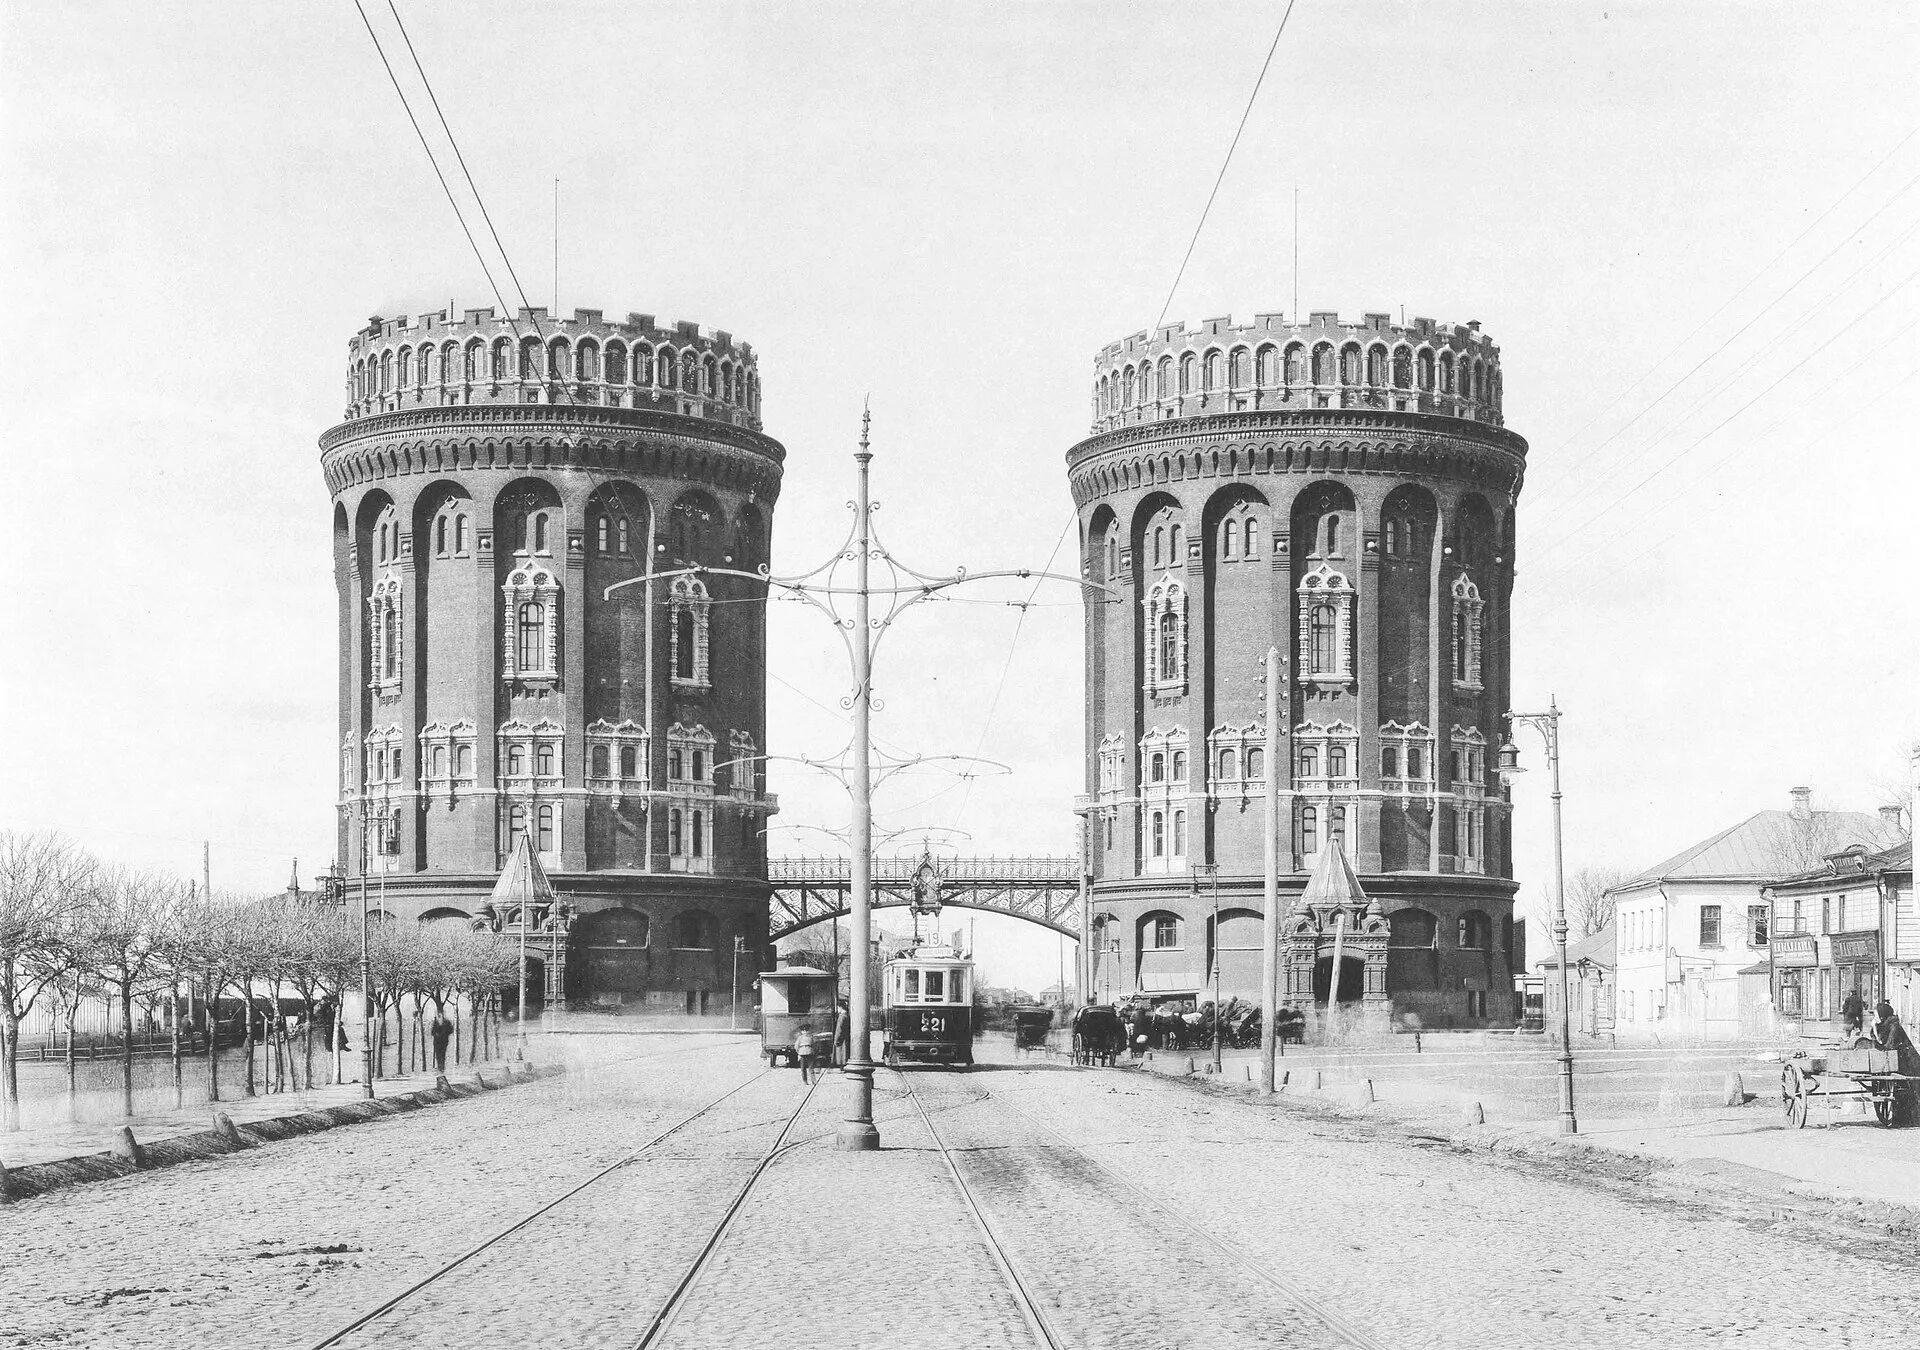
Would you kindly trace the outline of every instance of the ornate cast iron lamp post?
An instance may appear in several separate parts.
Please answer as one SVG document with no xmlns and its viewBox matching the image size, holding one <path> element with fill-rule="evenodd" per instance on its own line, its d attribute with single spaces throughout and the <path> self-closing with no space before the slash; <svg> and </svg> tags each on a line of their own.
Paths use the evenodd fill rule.
<svg viewBox="0 0 1920 1350">
<path fill-rule="evenodd" d="M 1559 1129 L 1561 1134 L 1577 1134 L 1578 1128 L 1574 1099 L 1567 958 L 1568 925 L 1565 912 L 1562 831 L 1562 801 L 1558 700 L 1551 700 L 1548 712 L 1531 714 L 1507 712 L 1506 720 L 1510 729 L 1516 725 L 1528 726 L 1540 732 L 1546 745 L 1551 777 L 1554 882 L 1553 929 L 1561 997 L 1559 1076 L 1560 1100 Z M 1499 772 L 1506 781 L 1524 771 L 1510 732 L 1499 752 Z"/>
</svg>

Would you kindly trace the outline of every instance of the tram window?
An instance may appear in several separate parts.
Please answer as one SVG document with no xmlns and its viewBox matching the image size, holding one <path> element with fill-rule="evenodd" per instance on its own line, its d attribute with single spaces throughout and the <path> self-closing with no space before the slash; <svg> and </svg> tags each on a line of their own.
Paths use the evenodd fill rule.
<svg viewBox="0 0 1920 1350">
<path fill-rule="evenodd" d="M 925 973 L 925 995 L 926 1001 L 935 1002 L 944 1000 L 944 971 L 930 970 Z"/>
<path fill-rule="evenodd" d="M 809 981 L 793 980 L 788 982 L 787 1007 L 788 1014 L 805 1014 L 813 1011 L 811 1000 L 812 987 Z"/>
<path fill-rule="evenodd" d="M 919 998 L 920 971 L 910 969 L 905 972 L 905 998 L 910 1001 Z"/>
</svg>

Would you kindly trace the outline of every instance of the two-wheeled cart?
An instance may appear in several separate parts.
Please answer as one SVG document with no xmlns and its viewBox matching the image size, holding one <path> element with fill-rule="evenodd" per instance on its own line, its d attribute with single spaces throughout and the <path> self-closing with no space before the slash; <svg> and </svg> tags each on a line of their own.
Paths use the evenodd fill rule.
<svg viewBox="0 0 1920 1350">
<path fill-rule="evenodd" d="M 1899 1072 L 1899 1056 L 1895 1050 L 1861 1046 L 1793 1056 L 1783 1067 L 1781 1097 L 1787 1120 L 1793 1128 L 1806 1128 L 1814 1098 L 1825 1098 L 1830 1108 L 1835 1110 L 1839 1099 L 1867 1099 L 1879 1124 L 1886 1128 L 1913 1118 L 1920 1107 L 1920 1076 Z"/>
</svg>

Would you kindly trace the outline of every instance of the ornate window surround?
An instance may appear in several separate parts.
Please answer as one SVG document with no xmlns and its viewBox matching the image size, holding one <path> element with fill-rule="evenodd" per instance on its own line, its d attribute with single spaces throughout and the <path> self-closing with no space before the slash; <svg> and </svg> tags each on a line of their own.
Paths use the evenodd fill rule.
<svg viewBox="0 0 1920 1350">
<path fill-rule="evenodd" d="M 1454 687 L 1477 691 L 1482 688 L 1482 645 L 1481 622 L 1483 602 L 1477 587 L 1464 571 L 1454 581 L 1451 588 L 1453 623 L 1451 630 L 1452 657 L 1451 670 Z"/>
<path fill-rule="evenodd" d="M 1454 795 L 1474 800 L 1483 800 L 1485 796 L 1485 762 L 1486 738 L 1476 727 L 1463 729 L 1458 723 L 1451 726 L 1450 743 L 1462 756 L 1462 774 L 1452 782 Z"/>
<path fill-rule="evenodd" d="M 758 748 L 751 733 L 743 729 L 731 729 L 728 734 L 729 767 L 728 778 L 728 793 L 736 801 L 753 801 L 757 799 L 756 787 L 758 780 Z"/>
<path fill-rule="evenodd" d="M 1257 776 L 1249 774 L 1249 754 L 1254 751 L 1265 752 L 1265 726 L 1263 722 L 1251 721 L 1243 726 L 1223 725 L 1214 729 L 1209 735 L 1208 772 L 1209 796 L 1215 799 L 1237 796 L 1243 801 L 1265 791 L 1265 771 Z M 1235 756 L 1235 773 L 1231 776 L 1224 775 L 1221 770 L 1224 753 L 1231 751 Z"/>
<path fill-rule="evenodd" d="M 1142 603 L 1145 613 L 1144 622 L 1146 691 L 1154 695 L 1183 695 L 1187 688 L 1188 651 L 1187 592 L 1183 584 L 1172 577 L 1163 577 L 1149 591 Z M 1175 632 L 1174 660 L 1171 669 L 1162 669 L 1160 631 L 1164 616 L 1172 616 Z"/>
<path fill-rule="evenodd" d="M 1434 784 L 1433 771 L 1434 740 L 1432 733 L 1420 722 L 1402 725 L 1391 720 L 1380 727 L 1381 748 L 1395 748 L 1398 772 L 1393 775 L 1381 775 L 1382 788 L 1389 793 L 1405 794 L 1429 792 Z M 1422 756 L 1422 773 L 1417 777 L 1408 774 L 1408 749 L 1418 749 Z"/>
<path fill-rule="evenodd" d="M 616 724 L 600 718 L 585 728 L 588 777 L 586 783 L 589 793 L 617 798 L 632 794 L 645 794 L 648 779 L 650 736 L 646 728 L 627 718 Z M 607 751 L 608 771 L 607 776 L 595 776 L 592 771 L 595 753 L 599 748 Z M 635 750 L 635 774 L 629 777 L 621 774 L 622 751 L 629 748 Z"/>
<path fill-rule="evenodd" d="M 367 600 L 369 615 L 369 687 L 382 699 L 398 696 L 404 672 L 404 582 L 398 570 L 390 566 L 384 570 L 372 587 Z M 388 649 L 390 629 L 392 650 Z"/>
<path fill-rule="evenodd" d="M 534 692 L 545 692 L 557 686 L 559 673 L 560 588 L 552 573 L 541 563 L 520 560 L 503 586 L 503 678 Z M 543 630 L 537 645 L 537 654 L 541 659 L 538 668 L 525 668 L 520 665 L 520 614 L 522 606 L 531 603 L 541 604 Z"/>
<path fill-rule="evenodd" d="M 450 724 L 436 720 L 422 729 L 417 738 L 419 746 L 418 783 L 423 800 L 444 797 L 451 804 L 460 792 L 475 790 L 477 770 L 476 726 L 471 720 L 461 719 Z M 436 774 L 434 764 L 436 749 L 440 752 L 443 768 Z M 467 766 L 463 773 L 460 767 L 462 749 L 466 752 Z"/>
<path fill-rule="evenodd" d="M 1185 872 L 1192 839 L 1190 801 L 1194 769 L 1189 751 L 1189 732 L 1184 726 L 1167 729 L 1152 727 L 1139 741 L 1138 790 L 1144 824 L 1142 870 L 1146 875 Z M 1150 822 L 1157 813 L 1162 817 L 1162 851 L 1157 857 L 1152 850 Z M 1161 782 L 1150 781 L 1150 761 L 1155 754 L 1164 756 L 1166 771 Z M 1176 754 L 1186 762 L 1183 770 L 1175 774 Z M 1184 828 L 1176 825 L 1176 813 L 1186 821 Z M 1177 845 L 1183 843 L 1187 846 L 1176 851 Z"/>
<path fill-rule="evenodd" d="M 1128 795 L 1126 765 L 1128 748 L 1125 739 L 1116 732 L 1102 738 L 1098 748 L 1099 789 L 1098 794 L 1103 804 L 1116 804 Z"/>
<path fill-rule="evenodd" d="M 496 780 L 504 795 L 513 795 L 524 799 L 543 794 L 559 794 L 564 782 L 564 730 L 558 723 L 544 717 L 531 725 L 518 717 L 500 725 L 497 731 Z M 539 773 L 540 751 L 544 748 L 551 751 L 552 773 Z M 517 746 L 522 752 L 522 772 L 515 774 L 510 771 L 512 749 Z"/>
<path fill-rule="evenodd" d="M 1297 768 L 1303 751 L 1314 751 L 1315 772 L 1310 775 L 1294 774 L 1299 791 L 1319 795 L 1352 795 L 1358 792 L 1360 777 L 1358 730 L 1341 719 L 1331 723 L 1303 722 L 1294 727 L 1293 744 L 1294 763 Z M 1347 763 L 1346 772 L 1336 778 L 1331 772 L 1331 751 L 1337 747 L 1345 749 Z"/>
<path fill-rule="evenodd" d="M 1298 588 L 1297 655 L 1302 683 L 1320 686 L 1347 686 L 1353 683 L 1354 588 L 1346 575 L 1323 562 L 1303 576 Z M 1332 670 L 1316 669 L 1312 628 L 1313 609 L 1321 603 L 1331 603 L 1336 611 Z"/>
<path fill-rule="evenodd" d="M 711 602 L 707 587 L 696 577 L 683 575 L 674 578 L 669 587 L 668 606 L 668 666 L 673 686 L 687 688 L 710 688 L 710 647 L 709 614 Z M 693 644 L 689 666 L 691 677 L 682 677 L 680 616 L 684 611 L 690 615 Z"/>
</svg>

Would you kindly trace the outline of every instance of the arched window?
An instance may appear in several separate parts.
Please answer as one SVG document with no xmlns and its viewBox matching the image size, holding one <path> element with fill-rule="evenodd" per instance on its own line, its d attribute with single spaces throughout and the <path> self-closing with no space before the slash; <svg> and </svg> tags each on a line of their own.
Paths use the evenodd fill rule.
<svg viewBox="0 0 1920 1350">
<path fill-rule="evenodd" d="M 1179 393 L 1185 395 L 1192 392 L 1195 378 L 1197 361 L 1192 352 L 1182 355 L 1179 371 Z"/>
<path fill-rule="evenodd" d="M 456 775 L 463 778 L 468 776 L 472 773 L 471 747 L 463 744 L 456 747 L 455 758 L 455 767 Z"/>
<path fill-rule="evenodd" d="M 567 345 L 564 339 L 555 337 L 548 344 L 546 375 L 550 381 L 560 381 L 565 379 L 567 370 Z"/>
<path fill-rule="evenodd" d="M 510 849 L 521 836 L 527 834 L 527 811 L 524 805 L 515 804 L 509 808 L 508 819 L 508 845 Z"/>
<path fill-rule="evenodd" d="M 705 914 L 698 911 L 687 911 L 676 919 L 674 945 L 681 948 L 704 949 L 711 947 L 710 925 Z"/>
<path fill-rule="evenodd" d="M 1258 558 L 1258 551 L 1257 520 L 1249 518 L 1243 523 L 1244 557 L 1250 560 Z"/>
<path fill-rule="evenodd" d="M 1301 747 L 1298 753 L 1300 777 L 1305 778 L 1319 777 L 1319 756 L 1317 746 L 1308 744 Z"/>
<path fill-rule="evenodd" d="M 549 551 L 547 537 L 548 517 L 546 513 L 542 512 L 533 516 L 533 548 L 536 553 L 545 553 Z"/>
<path fill-rule="evenodd" d="M 1339 669 L 1337 658 L 1337 613 L 1333 604 L 1321 603 L 1313 606 L 1310 615 L 1310 651 L 1314 672 L 1333 672 Z"/>
<path fill-rule="evenodd" d="M 1424 757 L 1423 752 L 1419 747 L 1409 746 L 1406 753 L 1407 776 L 1412 779 L 1419 779 L 1425 776 L 1423 771 Z"/>
<path fill-rule="evenodd" d="M 1171 608 L 1161 613 L 1158 624 L 1159 668 L 1163 679 L 1175 679 L 1181 668 L 1179 646 L 1178 617 Z"/>
<path fill-rule="evenodd" d="M 1393 355 L 1393 382 L 1395 387 L 1403 389 L 1411 388 L 1413 383 L 1411 353 L 1404 347 L 1396 349 Z"/>
<path fill-rule="evenodd" d="M 705 752 L 699 749 L 694 749 L 691 753 L 691 778 L 695 781 L 707 781 Z"/>
<path fill-rule="evenodd" d="M 521 671 L 536 671 L 545 669 L 547 664 L 545 646 L 545 606 L 539 602 L 526 602 L 519 607 L 517 665 Z"/>
<path fill-rule="evenodd" d="M 1229 520 L 1223 523 L 1221 534 L 1221 557 L 1230 560 L 1237 557 L 1239 532 L 1237 521 Z"/>
<path fill-rule="evenodd" d="M 1232 388 L 1245 388 L 1251 382 L 1251 368 L 1249 352 L 1244 348 L 1236 348 L 1231 355 L 1229 370 Z"/>
<path fill-rule="evenodd" d="M 1172 857 L 1184 857 L 1187 851 L 1187 817 L 1185 811 L 1181 810 L 1173 812 L 1173 840 Z"/>
<path fill-rule="evenodd" d="M 643 344 L 636 344 L 632 351 L 632 373 L 633 383 L 640 386 L 651 386 L 654 381 L 654 358 L 651 349 Z"/>
<path fill-rule="evenodd" d="M 1251 780 L 1264 780 L 1265 776 L 1264 759 L 1264 750 L 1257 748 L 1248 750 L 1247 759 L 1247 777 Z"/>
<path fill-rule="evenodd" d="M 604 779 L 610 776 L 611 757 L 609 747 L 602 745 L 593 746 L 591 757 L 591 776 Z"/>
<path fill-rule="evenodd" d="M 673 855 L 680 855 L 683 851 L 683 819 L 681 810 L 675 809 L 669 812 L 669 852 Z"/>
<path fill-rule="evenodd" d="M 1339 543 L 1340 521 L 1338 514 L 1329 514 L 1325 521 L 1325 542 L 1324 551 L 1326 555 L 1333 556 L 1339 554 Z"/>
<path fill-rule="evenodd" d="M 382 638 L 383 677 L 390 679 L 397 678 L 399 657 L 399 617 L 396 608 L 388 607 L 383 611 L 382 618 L 383 627 Z"/>
<path fill-rule="evenodd" d="M 1185 782 L 1187 778 L 1187 759 L 1185 751 L 1175 750 L 1171 756 L 1171 780 L 1176 783 Z"/>
<path fill-rule="evenodd" d="M 634 746 L 622 746 L 619 757 L 620 775 L 623 779 L 630 779 L 637 776 L 637 753 Z"/>
<path fill-rule="evenodd" d="M 1278 350 L 1269 344 L 1261 348 L 1258 354 L 1256 365 L 1257 383 L 1263 387 L 1271 387 L 1279 383 L 1279 369 Z"/>
<path fill-rule="evenodd" d="M 1301 819 L 1302 823 L 1302 851 L 1304 855 L 1311 856 L 1319 852 L 1318 816 L 1317 808 L 1308 805 L 1302 809 Z"/>
<path fill-rule="evenodd" d="M 1329 836 L 1330 842 L 1337 843 L 1344 849 L 1346 842 L 1346 832 L 1347 810 L 1344 806 L 1333 806 L 1330 811 Z"/>
<path fill-rule="evenodd" d="M 535 755 L 537 775 L 543 777 L 551 777 L 555 775 L 555 750 L 552 744 L 543 742 L 537 746 Z"/>
<path fill-rule="evenodd" d="M 611 528 L 609 519 L 601 515 L 596 522 L 596 541 L 598 552 L 605 554 L 610 551 L 611 541 Z"/>
<path fill-rule="evenodd" d="M 394 370 L 394 354 L 390 350 L 382 354 L 380 362 L 380 393 L 390 392 Z"/>
<path fill-rule="evenodd" d="M 448 519 L 443 515 L 436 519 L 434 526 L 435 548 L 436 556 L 443 557 L 448 556 Z"/>
<path fill-rule="evenodd" d="M 506 380 L 509 376 L 509 370 L 512 347 L 508 339 L 500 338 L 492 346 L 491 377 L 494 382 Z"/>
<path fill-rule="evenodd" d="M 1304 349 L 1298 344 L 1292 344 L 1285 351 L 1285 382 L 1289 387 L 1305 383 L 1306 378 Z"/>
<path fill-rule="evenodd" d="M 543 804 L 537 810 L 537 851 L 544 853 L 554 851 L 554 806 Z"/>
<path fill-rule="evenodd" d="M 1165 813 L 1160 811 L 1153 811 L 1150 818 L 1150 834 L 1151 856 L 1158 858 L 1165 856 Z"/>
<path fill-rule="evenodd" d="M 1451 394 L 1455 391 L 1454 370 L 1454 359 L 1451 352 L 1442 352 L 1439 359 L 1440 389 L 1442 393 Z"/>
<path fill-rule="evenodd" d="M 525 776 L 526 767 L 525 748 L 519 744 L 514 744 L 509 746 L 506 759 L 507 765 L 507 776 L 512 777 Z"/>
<path fill-rule="evenodd" d="M 627 380 L 626 354 L 624 346 L 618 343 L 609 343 L 606 352 L 606 381 L 611 384 L 625 384 Z"/>
<path fill-rule="evenodd" d="M 455 554 L 463 555 L 468 551 L 467 528 L 467 516 L 463 513 L 455 516 L 454 543 Z"/>
<path fill-rule="evenodd" d="M 1454 676 L 1456 683 L 1467 683 L 1468 669 L 1467 618 L 1464 611 L 1456 610 L 1453 617 L 1454 623 L 1453 643 L 1454 659 Z"/>
<path fill-rule="evenodd" d="M 1220 755 L 1219 766 L 1219 779 L 1231 781 L 1238 779 L 1238 757 L 1236 751 L 1229 748 L 1222 751 Z"/>
<path fill-rule="evenodd" d="M 704 825 L 704 813 L 697 810 L 691 813 L 691 855 L 695 857 L 703 857 L 705 853 L 703 829 Z"/>
<path fill-rule="evenodd" d="M 1347 748 L 1343 745 L 1335 744 L 1328 748 L 1328 775 L 1333 778 L 1346 778 L 1348 771 L 1348 761 Z"/>
<path fill-rule="evenodd" d="M 1419 354 L 1417 363 L 1419 388 L 1424 391 L 1431 391 L 1434 386 L 1435 370 L 1434 353 L 1428 349 L 1422 349 Z"/>
<path fill-rule="evenodd" d="M 1156 395 L 1162 399 L 1173 395 L 1174 391 L 1173 362 L 1171 356 L 1163 356 L 1158 365 Z"/>
<path fill-rule="evenodd" d="M 1203 387 L 1207 392 L 1222 388 L 1224 368 L 1222 356 L 1216 349 L 1206 354 L 1204 366 L 1204 380 Z"/>
<path fill-rule="evenodd" d="M 536 379 L 538 374 L 540 345 L 537 338 L 530 337 L 523 339 L 519 349 L 518 376 L 523 381 Z"/>
<path fill-rule="evenodd" d="M 1320 344 L 1314 348 L 1312 360 L 1313 370 L 1313 382 L 1317 387 L 1334 384 L 1334 349 L 1328 344 Z"/>
<path fill-rule="evenodd" d="M 481 371 L 484 359 L 484 344 L 477 338 L 468 343 L 464 350 L 463 375 L 467 383 L 477 383 L 482 377 Z"/>
<path fill-rule="evenodd" d="M 1163 527 L 1155 527 L 1152 538 L 1152 566 L 1157 567 L 1162 566 L 1164 550 L 1164 538 L 1165 532 Z"/>
<path fill-rule="evenodd" d="M 630 552 L 629 522 L 626 517 L 620 517 L 617 523 L 617 548 L 619 553 L 624 555 Z"/>
<path fill-rule="evenodd" d="M 399 351 L 398 355 L 396 377 L 396 386 L 403 390 L 408 384 L 412 383 L 412 350 L 408 347 L 402 347 Z"/>
<path fill-rule="evenodd" d="M 1154 783 L 1160 783 L 1165 781 L 1165 757 L 1163 753 L 1155 752 L 1150 756 L 1149 765 L 1149 782 Z"/>
<path fill-rule="evenodd" d="M 1184 558 L 1182 535 L 1181 527 L 1177 523 L 1169 529 L 1169 550 L 1167 561 L 1168 566 L 1179 566 Z"/>
<path fill-rule="evenodd" d="M 582 381 L 596 381 L 598 377 L 598 347 L 590 341 L 582 343 L 575 351 L 575 379 Z"/>
<path fill-rule="evenodd" d="M 1109 578 L 1117 577 L 1119 572 L 1119 554 L 1117 539 L 1110 537 L 1107 542 L 1107 574 Z"/>
<path fill-rule="evenodd" d="M 1387 384 L 1387 354 L 1384 348 L 1376 346 L 1369 349 L 1367 355 L 1367 368 L 1368 384 L 1375 386 Z"/>
<path fill-rule="evenodd" d="M 1340 378 L 1343 385 L 1358 385 L 1361 379 L 1361 354 L 1357 345 L 1349 345 L 1341 350 Z"/>
<path fill-rule="evenodd" d="M 1389 517 L 1384 524 L 1384 549 L 1385 555 L 1391 557 L 1398 556 L 1400 547 L 1400 536 L 1399 523 L 1397 519 Z"/>
<path fill-rule="evenodd" d="M 675 678 L 691 682 L 695 677 L 695 636 L 694 617 L 690 610 L 682 609 L 675 614 L 674 640 L 675 644 Z"/>
</svg>

